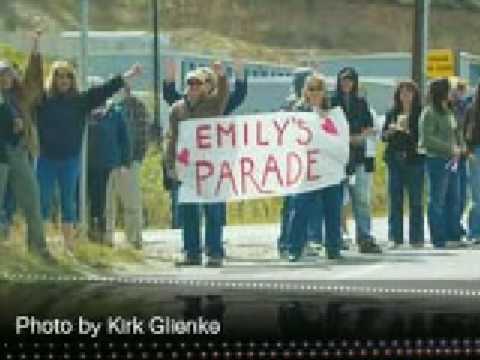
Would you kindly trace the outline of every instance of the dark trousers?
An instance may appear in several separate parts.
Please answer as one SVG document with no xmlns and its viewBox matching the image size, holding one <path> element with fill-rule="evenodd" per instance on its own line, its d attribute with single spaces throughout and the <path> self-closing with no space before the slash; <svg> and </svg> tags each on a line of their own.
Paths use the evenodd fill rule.
<svg viewBox="0 0 480 360">
<path fill-rule="evenodd" d="M 97 225 L 99 230 L 104 234 L 106 230 L 106 217 L 105 213 L 107 186 L 108 178 L 111 171 L 110 169 L 95 169 L 88 169 L 88 193 L 90 208 L 90 216 L 91 226 Z"/>
<path fill-rule="evenodd" d="M 177 229 L 182 228 L 183 221 L 182 206 L 179 205 L 178 200 L 178 185 L 174 185 L 174 187 L 170 190 L 171 206 L 171 228 L 173 229 Z"/>
<path fill-rule="evenodd" d="M 404 208 L 404 193 L 407 192 L 409 204 L 409 240 L 411 244 L 422 244 L 424 241 L 424 224 L 423 201 L 425 165 L 424 160 L 408 161 L 399 154 L 394 154 L 387 160 L 388 172 L 389 208 L 389 215 L 388 219 L 389 227 L 389 239 L 397 244 L 402 244 L 404 240 L 403 226 Z"/>
<path fill-rule="evenodd" d="M 289 253 L 296 256 L 300 255 L 305 245 L 307 238 L 307 226 L 309 219 L 315 219 L 315 221 L 321 223 L 323 218 L 325 225 L 325 246 L 328 255 L 338 255 L 340 250 L 341 236 L 341 214 L 343 199 L 343 192 L 341 183 L 321 189 L 296 195 L 290 198 L 293 207 L 288 217 L 286 226 L 287 242 Z M 315 210 L 319 208 L 319 203 L 323 204 L 323 214 L 316 213 Z"/>
<path fill-rule="evenodd" d="M 311 203 L 312 208 L 309 214 L 308 213 L 307 228 L 305 234 L 306 239 L 303 241 L 308 243 L 308 241 L 320 244 L 323 244 L 323 203 L 319 201 Z M 285 251 L 289 249 L 288 241 L 290 237 L 288 233 L 290 228 L 289 221 L 294 210 L 294 200 L 295 196 L 285 196 L 283 199 L 283 204 L 281 212 L 280 227 L 280 233 L 277 244 L 279 251 Z"/>
<path fill-rule="evenodd" d="M 321 200 L 312 204 L 313 208 L 309 215 L 307 226 L 306 238 L 307 242 L 310 242 L 318 244 L 323 244 L 323 216 L 324 218 L 323 212 L 324 212 L 323 208 L 324 204 Z"/>
<path fill-rule="evenodd" d="M 456 172 L 451 175 L 456 178 L 455 183 L 450 186 L 447 193 L 445 219 L 447 235 L 449 241 L 460 241 L 465 232 L 461 222 L 464 211 L 465 211 L 467 198 L 467 177 L 466 160 L 461 158 L 458 163 L 458 168 Z"/>
<path fill-rule="evenodd" d="M 287 239 L 288 241 L 287 231 L 287 227 L 288 223 L 289 215 L 293 209 L 293 205 L 292 196 L 283 196 L 283 202 L 280 217 L 280 233 L 279 237 L 277 241 L 277 247 L 280 252 L 288 250 Z"/>
<path fill-rule="evenodd" d="M 222 214 L 223 207 L 217 203 L 207 204 L 186 203 L 180 205 L 181 210 L 183 217 L 183 234 L 184 250 L 187 257 L 200 257 L 201 253 L 201 236 L 200 229 L 202 212 L 205 217 L 205 241 L 206 255 L 213 257 L 224 257 L 224 252 L 222 243 L 223 221 Z"/>
</svg>

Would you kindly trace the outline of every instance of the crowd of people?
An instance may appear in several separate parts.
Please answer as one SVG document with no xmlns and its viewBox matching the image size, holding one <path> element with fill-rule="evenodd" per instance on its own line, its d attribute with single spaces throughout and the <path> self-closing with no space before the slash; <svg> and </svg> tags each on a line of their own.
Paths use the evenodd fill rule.
<svg viewBox="0 0 480 360">
<path fill-rule="evenodd" d="M 425 247 L 425 184 L 429 184 L 427 217 L 431 242 L 434 249 L 463 247 L 480 242 L 480 216 L 479 197 L 475 191 L 480 172 L 478 156 L 480 142 L 478 88 L 474 97 L 469 96 L 466 83 L 460 80 L 454 81 L 444 78 L 431 81 L 427 96 L 424 100 L 415 81 L 400 81 L 395 90 L 391 109 L 385 114 L 385 121 L 381 122 L 359 91 L 359 76 L 354 68 L 346 67 L 338 73 L 336 90 L 330 93 L 324 76 L 302 67 L 294 74 L 293 91 L 282 111 L 317 112 L 321 117 L 334 107 L 341 107 L 349 125 L 350 140 L 348 164 L 345 169 L 345 178 L 337 184 L 314 191 L 286 196 L 283 201 L 278 242 L 279 256 L 295 263 L 307 254 L 317 254 L 323 246 L 328 259 L 342 260 L 341 252 L 352 246 L 346 224 L 346 205 L 351 204 L 355 228 L 355 239 L 360 253 L 381 254 L 383 251 L 372 234 L 372 187 L 377 141 L 381 139 L 385 144 L 384 160 L 387 168 L 388 220 L 388 234 L 389 246 L 394 249 L 407 246 L 417 249 Z M 226 115 L 226 101 L 236 96 L 224 97 L 228 92 L 225 88 L 225 75 L 217 67 L 216 76 L 217 90 L 211 90 L 210 70 L 201 68 L 188 73 L 185 97 L 172 104 L 165 175 L 173 183 L 181 183 L 176 174 L 173 158 L 179 122 L 189 118 Z M 203 209 L 206 216 L 205 253 L 207 266 L 215 267 L 222 266 L 225 253 L 221 243 L 223 224 L 214 222 L 214 216 L 206 208 L 221 204 L 189 204 L 178 206 L 183 222 L 184 257 L 178 265 L 202 265 L 200 218 Z M 408 198 L 409 233 L 407 242 L 403 232 L 405 192 Z M 461 223 L 466 206 L 469 183 L 472 203 L 466 229 Z M 173 99 L 170 89 L 174 87 L 172 79 L 164 82 L 164 99 Z M 245 76 L 237 76 L 237 81 L 245 81 L 241 99 L 245 97 L 247 89 Z M 240 86 L 236 82 L 234 95 Z M 177 206 L 173 201 L 172 208 Z"/>
<path fill-rule="evenodd" d="M 424 221 L 425 178 L 429 183 L 427 216 L 432 248 L 461 247 L 480 242 L 480 170 L 480 86 L 473 97 L 468 95 L 467 84 L 459 80 L 454 84 L 448 79 L 435 79 L 431 83 L 425 100 L 414 81 L 401 81 L 396 88 L 390 109 L 382 125 L 359 89 L 359 75 L 353 67 L 345 67 L 338 73 L 336 87 L 330 92 L 324 76 L 304 67 L 294 74 L 293 93 L 281 111 L 314 112 L 323 118 L 333 107 L 342 109 L 348 124 L 350 141 L 345 150 L 348 157 L 344 178 L 336 184 L 316 190 L 283 197 L 278 244 L 279 256 L 295 263 L 309 252 L 318 253 L 323 246 L 328 259 L 342 260 L 342 252 L 353 245 L 347 240 L 346 207 L 350 202 L 355 226 L 355 238 L 359 253 L 382 254 L 382 249 L 372 234 L 372 187 L 377 140 L 385 142 L 384 160 L 388 171 L 388 237 L 393 248 L 404 247 L 404 193 L 408 193 L 409 219 L 408 244 L 415 249 L 425 247 Z M 84 130 L 88 127 L 88 155 L 89 239 L 110 245 L 114 242 L 116 203 L 121 200 L 127 239 L 137 249 L 142 249 L 142 206 L 140 184 L 140 168 L 153 132 L 146 105 L 132 94 L 129 82 L 142 72 L 137 64 L 123 74 L 106 81 L 94 79 L 87 90 L 79 91 L 74 67 L 66 61 L 54 61 L 44 84 L 43 62 L 39 47 L 40 34 L 33 36 L 33 48 L 23 75 L 7 61 L 0 61 L 0 205 L 1 238 L 7 237 L 11 198 L 26 218 L 28 250 L 49 261 L 54 261 L 47 248 L 44 223 L 51 219 L 52 200 L 58 189 L 62 228 L 66 252 L 73 254 L 78 216 L 78 182 L 81 169 L 80 157 Z M 247 77 L 242 62 L 234 62 L 234 90 L 229 90 L 230 81 L 222 64 L 216 61 L 211 67 L 200 67 L 186 73 L 185 93 L 177 92 L 175 63 L 167 60 L 163 91 L 164 100 L 170 105 L 169 130 L 165 139 L 163 170 L 164 187 L 171 192 L 172 228 L 182 228 L 184 251 L 178 266 L 198 266 L 203 264 L 201 222 L 205 216 L 205 264 L 209 267 L 221 267 L 225 258 L 222 229 L 226 223 L 226 206 L 224 202 L 203 204 L 197 203 L 178 204 L 178 190 L 181 183 L 175 164 L 175 154 L 180 122 L 190 119 L 229 115 L 239 107 L 247 96 Z M 466 228 L 461 223 L 468 201 L 468 192 L 472 200 Z M 109 101 L 117 93 L 117 100 Z"/>
<path fill-rule="evenodd" d="M 12 64 L 5 60 L 0 61 L 1 115 L 0 150 L 1 154 L 0 177 L 0 204 L 4 204 L 8 187 L 10 183 L 15 203 L 23 212 L 27 226 L 27 244 L 30 252 L 39 256 L 49 262 L 55 262 L 47 246 L 44 223 L 51 220 L 52 201 L 58 188 L 62 228 L 66 254 L 71 255 L 75 246 L 78 211 L 77 200 L 80 169 L 80 159 L 83 135 L 90 113 L 101 106 L 142 72 L 141 66 L 134 65 L 122 75 L 118 75 L 100 85 L 92 87 L 85 91 L 78 91 L 77 77 L 74 67 L 66 61 L 57 61 L 52 64 L 44 84 L 43 61 L 39 48 L 41 33 L 37 32 L 33 37 L 33 47 L 23 77 Z M 97 147 L 95 156 L 106 156 L 105 162 L 120 167 L 126 172 L 130 171 L 134 174 L 135 159 L 130 152 L 130 143 L 125 139 L 126 149 L 118 149 L 122 154 L 116 154 L 112 147 L 106 147 L 104 153 Z M 6 239 L 9 224 L 5 212 L 5 207 L 1 206 L 2 239 Z M 102 141 L 115 136 L 112 129 Z M 137 239 L 129 239 L 136 243 Z M 102 117 L 109 118 L 109 114 Z M 128 101 L 126 96 L 124 102 Z"/>
</svg>

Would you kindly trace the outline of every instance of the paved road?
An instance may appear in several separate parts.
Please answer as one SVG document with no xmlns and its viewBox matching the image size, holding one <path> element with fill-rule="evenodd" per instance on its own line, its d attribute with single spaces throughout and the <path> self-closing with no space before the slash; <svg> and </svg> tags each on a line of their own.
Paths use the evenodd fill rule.
<svg viewBox="0 0 480 360">
<path fill-rule="evenodd" d="M 480 279 L 480 247 L 451 250 L 436 250 L 429 246 L 420 250 L 408 248 L 396 250 L 388 250 L 386 218 L 376 218 L 373 225 L 374 233 L 379 243 L 385 250 L 383 255 L 360 255 L 355 248 L 344 252 L 345 259 L 341 261 L 327 260 L 322 252 L 318 257 L 308 257 L 303 261 L 293 264 L 278 258 L 276 251 L 276 240 L 279 230 L 279 224 L 242 226 L 228 226 L 225 230 L 225 240 L 228 257 L 224 267 L 220 269 L 212 269 L 197 267 L 174 268 L 172 259 L 180 253 L 181 245 L 181 230 L 168 230 L 146 231 L 145 236 L 145 251 L 148 265 L 140 268 L 128 268 L 123 272 L 137 275 L 152 276 L 159 279 L 192 280 L 257 281 L 269 280 L 290 281 L 329 281 L 374 280 L 384 281 L 401 280 L 458 280 L 471 281 Z"/>
</svg>

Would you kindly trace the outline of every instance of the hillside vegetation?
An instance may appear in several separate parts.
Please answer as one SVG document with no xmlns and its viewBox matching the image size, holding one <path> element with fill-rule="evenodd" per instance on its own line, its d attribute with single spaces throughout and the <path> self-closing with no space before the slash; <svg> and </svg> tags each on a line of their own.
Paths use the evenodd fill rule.
<svg viewBox="0 0 480 360">
<path fill-rule="evenodd" d="M 301 56 L 312 56 L 337 53 L 357 53 L 377 51 L 410 51 L 412 35 L 412 0 L 202 0 L 160 0 L 160 23 L 162 31 L 170 33 L 172 40 L 177 47 L 190 50 L 223 52 L 229 55 L 247 56 L 252 59 L 282 62 L 290 62 Z M 480 43 L 477 35 L 480 31 L 480 0 L 432 0 L 432 10 L 430 22 L 431 48 L 458 48 L 475 53 L 480 53 Z M 39 16 L 49 31 L 73 30 L 78 28 L 79 16 L 79 0 L 17 0 L 6 1 L 0 15 L 0 27 L 11 31 L 30 28 L 36 24 L 35 16 Z M 150 0 L 90 0 L 90 26 L 96 30 L 147 30 L 151 28 L 151 17 Z M 169 227 L 169 197 L 162 187 L 160 166 L 162 153 L 156 148 L 151 148 L 143 167 L 142 182 L 147 219 L 151 227 Z M 278 220 L 280 205 L 279 199 L 270 199 L 229 204 L 229 223 L 269 222 Z M 377 214 L 385 213 L 385 172 L 379 148 L 373 205 Z M 21 64 L 23 60 L 21 55 L 8 46 L 0 48 L 0 57 L 7 57 Z"/>
<path fill-rule="evenodd" d="M 197 43 L 202 50 L 208 48 L 223 49 L 225 41 L 216 41 L 214 35 L 209 43 L 203 42 L 204 34 L 222 35 L 225 39 L 235 39 L 251 46 L 263 46 L 286 49 L 321 49 L 327 52 L 409 51 L 411 44 L 413 0 L 202 0 L 160 0 L 160 29 L 176 34 L 179 30 L 190 35 L 175 36 L 177 46 L 192 48 Z M 480 43 L 477 35 L 480 30 L 478 19 L 480 8 L 480 0 L 433 0 L 430 22 L 431 48 L 458 48 L 475 53 L 480 53 Z M 42 17 L 49 30 L 74 29 L 78 27 L 80 13 L 78 0 L 18 0 L 5 2 L 0 17 L 3 28 L 14 30 L 32 26 L 35 16 Z M 90 0 L 90 22 L 92 29 L 103 30 L 151 29 L 151 0 Z"/>
</svg>

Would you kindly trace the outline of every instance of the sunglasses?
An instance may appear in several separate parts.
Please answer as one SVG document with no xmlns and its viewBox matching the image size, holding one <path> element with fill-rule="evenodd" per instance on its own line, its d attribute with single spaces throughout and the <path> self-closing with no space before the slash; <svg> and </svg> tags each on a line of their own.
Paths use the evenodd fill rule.
<svg viewBox="0 0 480 360">
<path fill-rule="evenodd" d="M 192 86 L 199 86 L 203 85 L 203 82 L 199 80 L 195 79 L 190 79 L 187 81 L 187 85 Z"/>
<path fill-rule="evenodd" d="M 66 78 L 73 79 L 74 75 L 72 73 L 68 72 L 67 73 L 63 72 L 56 72 L 55 75 L 58 78 Z"/>
<path fill-rule="evenodd" d="M 324 88 L 318 87 L 308 87 L 307 90 L 309 92 L 323 92 L 324 90 Z"/>
</svg>

